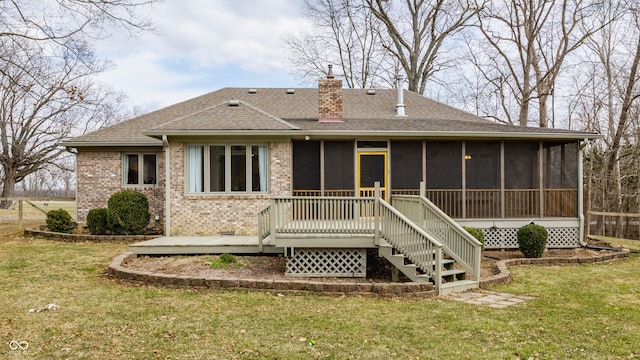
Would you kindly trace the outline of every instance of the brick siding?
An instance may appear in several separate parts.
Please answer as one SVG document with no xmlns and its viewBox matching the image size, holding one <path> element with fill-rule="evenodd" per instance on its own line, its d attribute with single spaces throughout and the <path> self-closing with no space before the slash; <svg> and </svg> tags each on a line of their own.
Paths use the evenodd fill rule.
<svg viewBox="0 0 640 360">
<path fill-rule="evenodd" d="M 149 202 L 149 210 L 151 214 L 150 226 L 155 226 L 158 230 L 163 231 L 164 205 L 164 156 L 160 148 L 151 150 L 137 151 L 100 151 L 84 150 L 80 148 L 76 157 L 77 165 L 77 202 L 78 210 L 77 219 L 79 223 L 85 223 L 88 210 L 99 208 L 106 208 L 109 197 L 114 193 L 126 189 L 135 190 L 145 194 Z M 129 186 L 123 185 L 123 155 L 125 153 L 136 153 L 140 152 L 157 154 L 158 168 L 158 184 L 154 186 Z M 154 219 L 157 215 L 161 219 L 157 223 Z"/>
<path fill-rule="evenodd" d="M 268 205 L 271 196 L 288 196 L 291 192 L 291 153 L 290 142 L 270 143 L 270 172 L 269 193 L 256 195 L 248 194 L 218 195 L 187 195 L 185 187 L 185 143 L 171 143 L 171 236 L 214 235 L 223 232 L 232 232 L 236 235 L 257 235 L 257 213 Z"/>
</svg>

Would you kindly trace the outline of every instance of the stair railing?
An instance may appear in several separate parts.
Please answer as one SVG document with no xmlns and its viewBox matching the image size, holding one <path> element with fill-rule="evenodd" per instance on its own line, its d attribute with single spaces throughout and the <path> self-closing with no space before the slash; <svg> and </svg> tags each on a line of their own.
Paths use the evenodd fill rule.
<svg viewBox="0 0 640 360">
<path fill-rule="evenodd" d="M 439 293 L 443 282 L 441 274 L 442 268 L 441 262 L 443 251 L 443 245 L 430 234 L 420 227 L 415 224 L 408 218 L 385 201 L 379 198 L 379 205 L 380 217 L 379 215 L 380 236 L 392 245 L 396 250 L 407 258 L 434 281 L 434 286 Z"/>
<path fill-rule="evenodd" d="M 482 244 L 440 209 L 424 196 L 425 192 L 424 183 L 421 183 L 420 196 L 411 195 L 393 196 L 393 206 L 413 222 L 417 224 L 427 232 L 443 244 L 443 250 L 445 254 L 449 256 L 470 272 L 475 280 L 480 280 L 480 272 Z"/>
</svg>

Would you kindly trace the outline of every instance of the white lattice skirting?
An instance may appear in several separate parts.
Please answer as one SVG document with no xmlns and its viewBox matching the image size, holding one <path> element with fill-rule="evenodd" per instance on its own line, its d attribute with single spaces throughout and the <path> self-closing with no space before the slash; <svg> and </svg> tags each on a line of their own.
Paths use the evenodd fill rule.
<svg viewBox="0 0 640 360">
<path fill-rule="evenodd" d="M 287 258 L 285 276 L 314 277 L 366 277 L 366 260 L 367 254 L 366 249 L 295 249 L 292 255 Z"/>
<path fill-rule="evenodd" d="M 517 235 L 518 228 L 481 228 L 485 236 L 485 248 L 518 248 L 517 239 Z M 571 227 L 548 227 L 549 237 L 547 243 L 547 248 L 570 248 L 579 247 L 579 229 Z"/>
</svg>

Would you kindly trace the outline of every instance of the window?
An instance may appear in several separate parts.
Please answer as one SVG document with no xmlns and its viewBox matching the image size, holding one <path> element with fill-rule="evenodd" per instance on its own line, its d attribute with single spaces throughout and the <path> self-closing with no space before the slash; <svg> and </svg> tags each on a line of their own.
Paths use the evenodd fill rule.
<svg viewBox="0 0 640 360">
<path fill-rule="evenodd" d="M 187 192 L 192 193 L 257 192 L 263 193 L 267 191 L 268 167 L 267 145 L 234 145 L 212 144 L 210 145 L 188 145 L 186 149 L 187 179 Z"/>
<path fill-rule="evenodd" d="M 157 184 L 157 154 L 125 154 L 124 159 L 124 181 L 125 185 L 153 185 Z"/>
</svg>

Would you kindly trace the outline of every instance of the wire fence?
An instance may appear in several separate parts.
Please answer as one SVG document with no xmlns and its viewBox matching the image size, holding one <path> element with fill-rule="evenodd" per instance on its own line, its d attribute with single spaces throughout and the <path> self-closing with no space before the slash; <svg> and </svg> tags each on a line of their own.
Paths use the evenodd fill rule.
<svg viewBox="0 0 640 360">
<path fill-rule="evenodd" d="M 48 211 L 56 209 L 63 209 L 70 213 L 72 218 L 76 219 L 76 201 L 72 198 L 38 198 L 16 197 L 11 197 L 7 198 L 0 198 L 0 223 L 16 223 L 20 225 L 26 222 L 42 221 L 44 223 Z"/>
<path fill-rule="evenodd" d="M 591 211 L 587 212 L 586 233 L 588 237 L 601 237 L 618 238 L 634 240 L 640 240 L 640 214 L 632 213 L 624 213 L 602 212 Z"/>
</svg>

